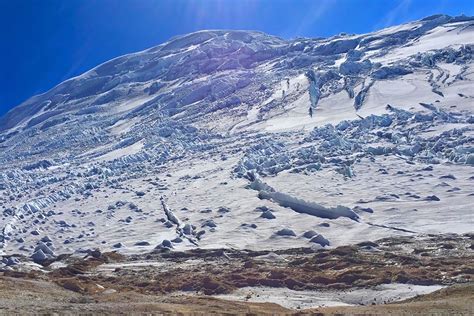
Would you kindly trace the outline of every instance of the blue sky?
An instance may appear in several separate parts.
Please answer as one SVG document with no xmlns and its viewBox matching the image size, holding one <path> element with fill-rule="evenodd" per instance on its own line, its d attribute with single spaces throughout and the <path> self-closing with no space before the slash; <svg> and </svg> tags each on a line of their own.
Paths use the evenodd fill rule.
<svg viewBox="0 0 474 316">
<path fill-rule="evenodd" d="M 327 37 L 341 32 L 354 33 L 364 33 L 438 13 L 453 15 L 474 15 L 474 1 L 468 0 L 298 0 L 102 0 L 0 0 L 0 116 L 32 95 L 44 92 L 61 82 L 79 74 L 111 58 L 157 45 L 176 35 L 203 29 L 247 29 L 258 30 L 286 38 L 301 37 Z"/>
</svg>

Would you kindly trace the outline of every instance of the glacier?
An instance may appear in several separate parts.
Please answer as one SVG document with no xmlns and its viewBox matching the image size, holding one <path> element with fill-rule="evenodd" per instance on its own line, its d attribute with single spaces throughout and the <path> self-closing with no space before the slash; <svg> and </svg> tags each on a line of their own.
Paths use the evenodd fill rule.
<svg viewBox="0 0 474 316">
<path fill-rule="evenodd" d="M 257 31 L 205 30 L 177 37 L 147 50 L 115 58 L 22 103 L 0 118 L 0 252 L 4 255 L 25 255 L 38 263 L 64 253 L 84 253 L 87 249 L 116 250 L 125 253 L 141 253 L 158 249 L 176 251 L 197 248 L 280 249 L 305 246 L 337 246 L 401 235 L 473 232 L 474 220 L 472 215 L 474 170 L 474 107 L 473 81 L 474 17 L 438 15 L 366 34 L 342 34 L 327 38 L 284 39 Z"/>
</svg>

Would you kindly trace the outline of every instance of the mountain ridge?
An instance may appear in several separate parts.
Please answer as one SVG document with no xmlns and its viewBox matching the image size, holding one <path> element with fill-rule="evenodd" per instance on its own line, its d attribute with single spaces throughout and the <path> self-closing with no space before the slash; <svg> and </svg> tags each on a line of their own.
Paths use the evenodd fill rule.
<svg viewBox="0 0 474 316">
<path fill-rule="evenodd" d="M 155 51 L 167 48 L 171 45 L 187 39 L 196 40 L 195 36 L 204 35 L 209 40 L 210 33 L 218 33 L 217 37 L 222 36 L 230 32 L 237 34 L 258 34 L 265 37 L 279 39 L 282 45 L 286 42 L 289 46 L 299 40 L 318 41 L 325 41 L 342 39 L 337 35 L 327 38 L 320 39 L 302 38 L 291 40 L 286 40 L 257 31 L 227 30 L 203 30 L 174 37 L 166 42 L 138 52 L 124 55 L 114 58 L 95 67 L 78 76 L 69 79 L 59 84 L 42 94 L 34 96 L 17 106 L 22 109 L 27 106 L 31 105 L 35 103 L 35 99 L 39 99 L 43 102 L 47 100 L 41 100 L 41 97 L 47 97 L 55 93 L 60 93 L 62 88 L 67 90 L 67 84 L 84 77 L 111 64 L 124 59 L 130 58 L 137 55 L 151 53 Z M 417 21 L 404 24 L 402 25 L 408 25 L 412 23 L 419 23 L 423 22 L 430 23 L 434 20 L 442 20 L 435 24 L 451 23 L 472 20 L 472 17 L 461 16 L 453 17 L 445 15 L 434 15 Z M 12 127 L 19 122 L 15 118 L 15 112 L 19 111 L 14 108 L 0 118 L 0 130 Z M 39 105 L 36 104 L 30 111 L 34 114 L 38 109 Z M 368 36 L 391 28 L 384 29 L 366 34 Z M 359 38 L 365 34 L 351 35 Z M 96 74 L 96 77 L 101 75 Z"/>
</svg>

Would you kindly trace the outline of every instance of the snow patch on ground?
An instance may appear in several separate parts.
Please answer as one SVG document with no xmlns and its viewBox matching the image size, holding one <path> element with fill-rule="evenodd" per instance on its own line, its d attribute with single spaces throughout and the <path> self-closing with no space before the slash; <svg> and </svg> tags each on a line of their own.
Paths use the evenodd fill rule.
<svg viewBox="0 0 474 316">
<path fill-rule="evenodd" d="M 441 286 L 425 286 L 405 284 L 388 284 L 386 285 L 380 285 L 370 289 L 355 289 L 340 291 L 297 291 L 284 288 L 250 287 L 240 289 L 229 295 L 216 295 L 217 298 L 232 300 L 264 303 L 274 303 L 290 309 L 305 309 L 321 307 L 338 306 L 350 306 L 378 304 L 395 302 L 411 298 L 419 295 L 428 294 L 444 287 Z"/>
</svg>

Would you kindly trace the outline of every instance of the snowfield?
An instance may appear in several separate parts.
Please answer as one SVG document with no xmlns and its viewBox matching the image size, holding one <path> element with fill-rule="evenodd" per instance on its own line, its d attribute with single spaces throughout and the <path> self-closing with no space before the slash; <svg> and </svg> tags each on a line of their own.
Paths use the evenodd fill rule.
<svg viewBox="0 0 474 316">
<path fill-rule="evenodd" d="M 332 247 L 393 236 L 472 232 L 474 225 L 474 18 L 439 15 L 369 34 L 336 36 L 331 38 L 286 40 L 259 32 L 215 30 L 202 31 L 178 37 L 148 50 L 116 58 L 24 102 L 0 119 L 0 253 L 4 255 L 22 254 L 39 263 L 63 253 L 82 253 L 88 249 L 115 250 L 129 254 L 146 252 L 158 248 L 181 250 L 196 248 L 225 248 L 267 250 L 301 247 Z"/>
</svg>

